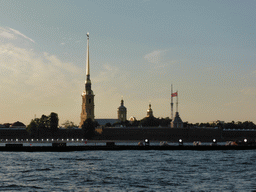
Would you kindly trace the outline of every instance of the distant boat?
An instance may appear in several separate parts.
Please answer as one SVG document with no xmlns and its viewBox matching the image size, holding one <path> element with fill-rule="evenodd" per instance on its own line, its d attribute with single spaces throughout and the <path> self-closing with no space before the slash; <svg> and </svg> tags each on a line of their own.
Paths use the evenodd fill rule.
<svg viewBox="0 0 256 192">
<path fill-rule="evenodd" d="M 168 146 L 168 145 L 167 141 L 161 141 L 160 144 L 160 146 Z"/>
</svg>

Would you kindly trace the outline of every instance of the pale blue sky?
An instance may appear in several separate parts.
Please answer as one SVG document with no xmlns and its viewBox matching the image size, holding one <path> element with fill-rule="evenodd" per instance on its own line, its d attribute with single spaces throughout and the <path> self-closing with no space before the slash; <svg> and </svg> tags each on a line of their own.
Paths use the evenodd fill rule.
<svg viewBox="0 0 256 192">
<path fill-rule="evenodd" d="M 256 1 L 222 1 L 170 1 L 154 1 L 150 0 L 132 1 L 87 1 L 83 0 L 63 1 L 23 1 L 1 0 L 0 13 L 0 92 L 0 123 L 13 122 L 18 120 L 28 124 L 35 115 L 39 117 L 43 114 L 49 115 L 52 111 L 59 114 L 60 124 L 69 119 L 79 125 L 81 109 L 81 94 L 84 88 L 86 51 L 86 33 L 90 32 L 90 56 L 92 88 L 95 94 L 95 118 L 116 118 L 122 95 L 128 111 L 128 117 L 134 116 L 138 119 L 145 117 L 150 100 L 155 117 L 165 117 L 170 116 L 170 93 L 171 83 L 179 93 L 179 110 L 182 120 L 194 123 L 212 121 L 217 119 L 227 121 L 244 121 L 249 120 L 256 123 L 256 32 L 255 19 Z"/>
</svg>

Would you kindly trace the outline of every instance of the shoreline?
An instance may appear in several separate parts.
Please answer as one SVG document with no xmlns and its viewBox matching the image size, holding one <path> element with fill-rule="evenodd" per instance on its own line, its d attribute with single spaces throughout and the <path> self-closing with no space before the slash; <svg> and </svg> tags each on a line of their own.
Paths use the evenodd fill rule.
<svg viewBox="0 0 256 192">
<path fill-rule="evenodd" d="M 23 146 L 23 144 L 6 144 L 6 146 L 0 146 L 0 151 L 19 152 L 61 152 L 82 151 L 112 151 L 133 150 L 191 150 L 206 151 L 227 150 L 254 150 L 256 149 L 256 145 L 228 145 L 230 146 L 222 145 L 196 145 L 198 146 L 190 145 L 168 145 L 164 146 L 156 145 L 146 145 L 142 146 L 134 145 L 115 145 L 115 143 L 107 143 L 107 145 L 98 145 L 92 146 L 94 145 L 80 146 L 70 146 L 62 145 L 65 143 L 53 143 L 52 146 Z"/>
</svg>

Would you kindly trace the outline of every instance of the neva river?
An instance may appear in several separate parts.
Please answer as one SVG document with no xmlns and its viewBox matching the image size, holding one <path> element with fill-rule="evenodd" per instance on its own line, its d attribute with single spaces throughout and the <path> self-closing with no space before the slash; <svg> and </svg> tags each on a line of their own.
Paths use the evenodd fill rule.
<svg viewBox="0 0 256 192">
<path fill-rule="evenodd" d="M 126 151 L 94 151 L 72 152 L 59 152 L 55 153 L 51 152 L 0 152 L 1 167 L 0 172 L 0 190 L 3 191 L 102 191 L 202 191 L 256 191 L 256 150 L 236 151 L 156 151 Z"/>
</svg>

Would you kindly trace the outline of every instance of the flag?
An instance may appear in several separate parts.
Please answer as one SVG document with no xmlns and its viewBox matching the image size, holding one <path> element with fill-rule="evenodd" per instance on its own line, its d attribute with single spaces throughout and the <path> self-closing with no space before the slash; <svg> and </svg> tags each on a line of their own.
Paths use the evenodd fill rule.
<svg viewBox="0 0 256 192">
<path fill-rule="evenodd" d="M 175 97 L 178 96 L 178 92 L 174 92 L 176 93 L 172 93 L 171 96 L 171 97 Z"/>
</svg>

